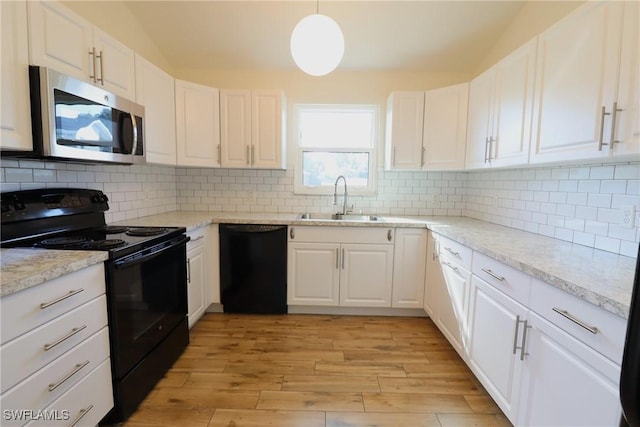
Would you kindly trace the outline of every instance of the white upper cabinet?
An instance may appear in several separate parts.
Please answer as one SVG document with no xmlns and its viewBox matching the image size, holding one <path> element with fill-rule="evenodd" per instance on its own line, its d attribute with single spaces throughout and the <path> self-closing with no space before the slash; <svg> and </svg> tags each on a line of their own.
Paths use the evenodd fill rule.
<svg viewBox="0 0 640 427">
<path fill-rule="evenodd" d="M 28 65 L 27 1 L 4 1 L 0 3 L 1 33 L 1 68 L 0 75 L 1 79 L 0 94 L 1 107 L 0 122 L 0 148 L 5 149 L 31 151 L 32 147 L 29 94 Z"/>
<path fill-rule="evenodd" d="M 387 119 L 385 168 L 395 170 L 443 170 L 464 168 L 468 90 L 468 83 L 427 91 L 395 91 L 389 96 L 387 104 Z"/>
<path fill-rule="evenodd" d="M 528 163 L 536 51 L 536 39 L 533 39 L 512 53 L 470 83 L 469 116 L 467 138 L 467 168 L 478 168 L 490 166 L 510 166 Z"/>
<path fill-rule="evenodd" d="M 220 166 L 220 125 L 219 102 L 219 90 L 217 89 L 180 80 L 175 80 L 177 160 L 178 166 L 215 167 Z"/>
<path fill-rule="evenodd" d="M 611 147 L 607 130 L 611 127 L 612 109 L 615 103 L 620 62 L 620 51 L 624 2 L 588 2 L 573 13 L 539 35 L 533 127 L 532 133 L 531 162 L 547 162 L 606 157 Z"/>
<path fill-rule="evenodd" d="M 162 70 L 136 53 L 135 59 L 136 79 L 136 102 L 145 107 L 145 139 L 144 143 L 146 154 L 146 163 L 152 163 L 170 165 L 176 165 L 176 128 L 174 79 Z"/>
<path fill-rule="evenodd" d="M 221 167 L 238 168 L 284 169 L 286 165 L 285 154 L 286 153 L 284 127 L 284 94 L 278 91 L 220 90 Z"/>
<path fill-rule="evenodd" d="M 424 110 L 424 92 L 404 91 L 396 91 L 389 96 L 387 103 L 386 138 L 386 145 L 385 168 L 399 170 L 417 170 L 421 169 Z"/>
<path fill-rule="evenodd" d="M 51 68 L 63 73 L 91 83 L 130 99 L 135 98 L 134 55 L 133 51 L 57 2 L 49 1 L 29 1 L 30 63 Z"/>
<path fill-rule="evenodd" d="M 425 92 L 425 96 L 422 149 L 422 167 L 429 170 L 440 170 L 463 169 L 465 162 L 466 131 L 469 89 L 469 83 L 461 84 L 433 90 Z"/>
<path fill-rule="evenodd" d="M 639 44 L 640 34 L 640 3 L 636 1 L 629 1 L 625 3 L 621 56 L 621 62 L 617 103 L 616 120 L 610 139 L 614 144 L 611 148 L 614 156 L 631 155 L 637 156 L 640 152 L 640 48 Z"/>
</svg>

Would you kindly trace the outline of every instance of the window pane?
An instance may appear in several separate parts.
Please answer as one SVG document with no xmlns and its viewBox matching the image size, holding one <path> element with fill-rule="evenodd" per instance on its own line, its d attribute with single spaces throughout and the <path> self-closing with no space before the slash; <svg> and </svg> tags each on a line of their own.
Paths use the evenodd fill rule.
<svg viewBox="0 0 640 427">
<path fill-rule="evenodd" d="M 374 117 L 374 112 L 361 110 L 302 110 L 299 116 L 299 126 L 301 138 L 300 146 L 305 147 L 330 148 L 371 148 L 373 143 Z"/>
<path fill-rule="evenodd" d="M 369 159 L 369 153 L 355 152 L 356 153 L 344 152 L 313 152 L 305 151 L 302 156 L 303 172 L 303 185 L 312 187 L 319 186 L 333 185 L 338 176 L 343 175 L 346 179 L 349 187 L 365 187 L 368 185 Z"/>
</svg>

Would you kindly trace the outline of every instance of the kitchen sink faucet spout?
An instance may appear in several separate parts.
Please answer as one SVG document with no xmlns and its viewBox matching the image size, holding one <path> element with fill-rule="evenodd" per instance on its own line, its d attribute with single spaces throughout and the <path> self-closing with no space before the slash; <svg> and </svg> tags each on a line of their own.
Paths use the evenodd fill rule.
<svg viewBox="0 0 640 427">
<path fill-rule="evenodd" d="M 333 202 L 333 206 L 337 205 L 337 188 L 339 180 L 342 179 L 344 183 L 343 204 L 342 210 L 341 212 L 337 212 L 338 214 L 345 215 L 349 212 L 347 208 L 348 204 L 348 198 L 347 185 L 346 178 L 341 175 L 337 177 L 337 178 L 334 185 Z"/>
</svg>

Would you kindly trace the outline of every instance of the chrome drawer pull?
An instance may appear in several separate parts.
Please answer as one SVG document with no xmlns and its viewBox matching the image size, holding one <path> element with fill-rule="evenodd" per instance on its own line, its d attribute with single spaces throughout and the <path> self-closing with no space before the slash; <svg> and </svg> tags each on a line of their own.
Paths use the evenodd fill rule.
<svg viewBox="0 0 640 427">
<path fill-rule="evenodd" d="M 460 257 L 460 253 L 452 250 L 451 248 L 447 247 L 445 247 L 445 251 L 446 250 L 453 255 L 457 257 Z"/>
<path fill-rule="evenodd" d="M 84 361 L 86 362 L 80 363 L 75 365 L 74 369 L 57 382 L 52 384 L 49 384 L 48 389 L 49 393 L 53 391 L 78 372 L 83 368 L 89 364 L 91 362 L 88 360 Z"/>
<path fill-rule="evenodd" d="M 53 348 L 61 343 L 66 340 L 70 338 L 81 331 L 87 328 L 86 324 L 81 326 L 81 327 L 74 328 L 68 333 L 54 342 L 50 344 L 45 344 L 44 347 L 44 351 L 47 351 Z"/>
<path fill-rule="evenodd" d="M 459 269 L 451 264 L 447 262 L 443 261 L 442 260 L 442 264 L 443 264 L 455 271 L 457 274 L 459 271 Z"/>
<path fill-rule="evenodd" d="M 577 318 L 567 311 L 553 306 L 552 310 L 557 313 L 580 326 L 588 331 L 593 334 L 596 334 L 600 331 L 597 327 L 589 325 Z"/>
<path fill-rule="evenodd" d="M 515 332 L 513 342 L 513 347 L 512 354 L 516 355 L 516 353 L 519 348 L 517 345 L 518 338 L 519 332 L 519 326 L 522 321 L 521 322 L 520 317 L 518 314 L 516 318 Z"/>
<path fill-rule="evenodd" d="M 482 271 L 489 275 L 497 280 L 502 281 L 506 280 L 505 279 L 504 277 L 495 275 L 490 269 L 482 269 Z"/>
<path fill-rule="evenodd" d="M 290 230 L 289 235 L 290 233 L 290 237 L 292 240 L 295 239 L 295 228 L 291 227 Z"/>
<path fill-rule="evenodd" d="M 73 427 L 77 425 L 80 421 L 94 406 L 95 405 L 91 404 L 85 409 L 81 409 L 79 415 L 69 426 L 69 427 Z"/>
<path fill-rule="evenodd" d="M 40 308 L 43 309 L 47 308 L 55 304 L 73 296 L 85 290 L 81 288 L 76 290 L 71 290 L 66 294 L 54 300 L 44 303 L 40 303 Z"/>
<path fill-rule="evenodd" d="M 206 236 L 202 235 L 201 235 L 199 236 L 191 239 L 191 243 L 193 243 L 202 239 Z"/>
<path fill-rule="evenodd" d="M 391 233 L 393 233 L 391 229 L 389 229 L 387 233 L 387 239 L 388 241 L 392 241 L 393 234 Z"/>
</svg>

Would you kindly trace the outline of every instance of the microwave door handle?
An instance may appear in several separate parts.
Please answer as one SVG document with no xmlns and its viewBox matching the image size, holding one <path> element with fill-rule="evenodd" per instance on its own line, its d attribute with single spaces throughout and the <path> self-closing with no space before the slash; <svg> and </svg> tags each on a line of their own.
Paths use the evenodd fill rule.
<svg viewBox="0 0 640 427">
<path fill-rule="evenodd" d="M 132 113 L 130 113 L 132 123 L 133 139 L 132 151 L 131 153 L 134 157 L 137 149 L 138 139 L 138 134 L 137 123 L 135 115 Z"/>
</svg>

